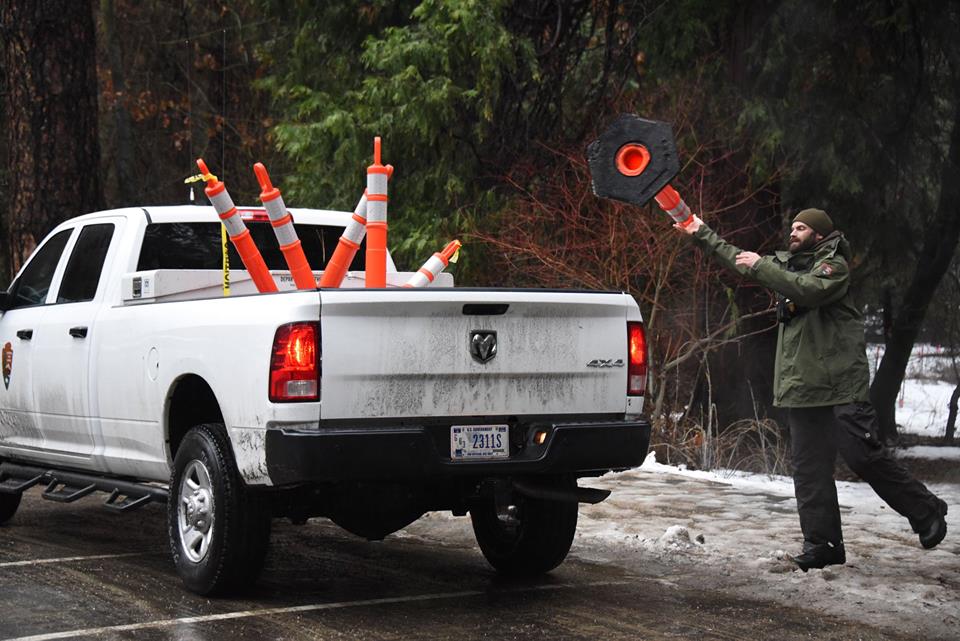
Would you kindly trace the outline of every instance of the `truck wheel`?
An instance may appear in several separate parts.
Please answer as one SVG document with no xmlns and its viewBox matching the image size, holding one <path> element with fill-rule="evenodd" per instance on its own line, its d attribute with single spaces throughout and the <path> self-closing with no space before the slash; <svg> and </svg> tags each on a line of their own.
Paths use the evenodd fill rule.
<svg viewBox="0 0 960 641">
<path fill-rule="evenodd" d="M 247 491 L 238 475 L 222 424 L 204 424 L 192 428 L 184 438 L 176 454 L 171 480 L 167 514 L 169 540 L 173 559 L 179 574 L 188 589 L 202 595 L 214 595 L 243 590 L 254 583 L 262 567 L 268 544 L 271 524 L 270 515 L 259 497 Z"/>
<path fill-rule="evenodd" d="M 481 551 L 489 563 L 500 573 L 515 576 L 529 576 L 543 574 L 558 566 L 565 558 L 571 546 L 577 525 L 578 507 L 577 502 L 562 502 L 529 498 L 514 494 L 514 509 L 506 520 L 498 515 L 494 499 L 485 499 L 470 511 L 474 532 Z"/>
<path fill-rule="evenodd" d="M 0 526 L 13 517 L 16 512 L 21 501 L 22 494 L 18 493 L 14 494 L 10 494 L 0 493 Z"/>
</svg>

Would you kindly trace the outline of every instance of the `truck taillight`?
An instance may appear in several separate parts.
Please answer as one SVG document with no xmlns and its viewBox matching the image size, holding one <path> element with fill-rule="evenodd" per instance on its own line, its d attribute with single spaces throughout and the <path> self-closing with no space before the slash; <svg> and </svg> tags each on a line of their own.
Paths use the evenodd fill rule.
<svg viewBox="0 0 960 641">
<path fill-rule="evenodd" d="M 246 222 L 269 222 L 270 220 L 269 216 L 265 209 L 238 209 L 238 213 L 240 214 L 242 220 Z"/>
<path fill-rule="evenodd" d="M 628 354 L 629 360 L 627 382 L 627 395 L 632 396 L 642 396 L 645 392 L 647 373 L 647 350 L 645 332 L 642 322 L 634 321 L 627 321 Z"/>
<path fill-rule="evenodd" d="M 269 400 L 273 402 L 306 401 L 319 401 L 320 360 L 319 339 L 319 331 L 316 323 L 300 322 L 283 325 L 277 329 L 274 340 L 270 368 Z"/>
</svg>

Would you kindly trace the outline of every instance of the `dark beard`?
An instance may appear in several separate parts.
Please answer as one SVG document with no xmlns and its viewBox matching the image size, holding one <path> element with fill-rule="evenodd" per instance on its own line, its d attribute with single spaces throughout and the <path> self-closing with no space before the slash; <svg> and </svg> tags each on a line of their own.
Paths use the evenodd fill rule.
<svg viewBox="0 0 960 641">
<path fill-rule="evenodd" d="M 816 235 L 811 235 L 806 239 L 795 246 L 794 246 L 788 242 L 788 249 L 791 254 L 796 254 L 812 248 L 817 244 Z"/>
</svg>

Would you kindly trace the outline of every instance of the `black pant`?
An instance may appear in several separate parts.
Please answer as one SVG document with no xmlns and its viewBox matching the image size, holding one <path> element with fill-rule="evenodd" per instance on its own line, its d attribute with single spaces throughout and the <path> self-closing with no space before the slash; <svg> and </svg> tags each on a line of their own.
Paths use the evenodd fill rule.
<svg viewBox="0 0 960 641">
<path fill-rule="evenodd" d="M 825 544 L 837 545 L 843 542 L 836 487 L 833 476 L 836 456 L 838 451 L 852 471 L 866 481 L 889 506 L 910 520 L 911 525 L 916 533 L 936 514 L 938 500 L 923 484 L 913 478 L 878 439 L 879 424 L 873 406 L 867 402 L 809 408 L 791 408 L 789 412 L 795 492 L 805 550 Z"/>
</svg>

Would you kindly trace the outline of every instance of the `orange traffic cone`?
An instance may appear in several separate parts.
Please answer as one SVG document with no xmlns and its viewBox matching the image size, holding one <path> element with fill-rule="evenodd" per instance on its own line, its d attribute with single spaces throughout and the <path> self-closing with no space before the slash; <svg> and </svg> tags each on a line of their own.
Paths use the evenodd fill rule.
<svg viewBox="0 0 960 641">
<path fill-rule="evenodd" d="M 408 288 L 423 287 L 428 285 L 433 282 L 438 275 L 446 268 L 460 249 L 462 245 L 457 239 L 447 244 L 441 252 L 434 253 L 432 257 L 426 261 L 423 265 L 403 286 Z"/>
<path fill-rule="evenodd" d="M 253 168 L 262 190 L 260 195 L 260 199 L 268 214 L 282 252 L 298 289 L 315 289 L 317 284 L 305 255 L 293 224 L 293 219 L 286 209 L 280 190 L 274 187 L 271 182 L 265 166 L 261 163 L 256 163 Z"/>
<path fill-rule="evenodd" d="M 366 276 L 365 285 L 369 288 L 386 288 L 386 267 L 388 224 L 387 222 L 388 184 L 389 169 L 381 163 L 381 137 L 374 138 L 374 163 L 367 168 L 367 212 L 366 221 L 367 235 L 366 262 L 365 266 Z"/>
<path fill-rule="evenodd" d="M 207 184 L 205 193 L 225 226 L 229 237 L 256 286 L 259 292 L 274 292 L 279 291 L 261 255 L 251 237 L 249 231 L 246 227 L 226 189 L 225 184 L 210 173 L 203 159 L 197 159 L 196 163 Z"/>
</svg>

